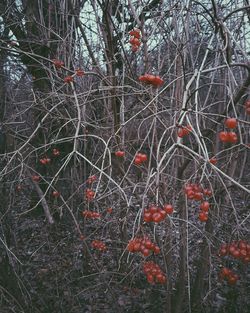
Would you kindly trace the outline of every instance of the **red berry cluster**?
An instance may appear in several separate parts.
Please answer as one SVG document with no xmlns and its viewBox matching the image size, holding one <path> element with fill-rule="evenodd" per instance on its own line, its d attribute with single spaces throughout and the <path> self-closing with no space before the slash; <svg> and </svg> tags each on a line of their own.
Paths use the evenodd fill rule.
<svg viewBox="0 0 250 313">
<path fill-rule="evenodd" d="M 145 73 L 145 74 L 139 77 L 139 81 L 140 81 L 147 84 L 153 85 L 155 87 L 161 87 L 159 86 L 163 85 L 164 81 L 159 77 L 161 76 L 157 76 Z"/>
<path fill-rule="evenodd" d="M 87 188 L 85 192 L 85 196 L 87 201 L 92 201 L 93 200 L 95 196 L 95 192 L 91 189 Z"/>
<path fill-rule="evenodd" d="M 244 106 L 245 104 L 245 111 L 247 115 L 250 115 L 250 99 L 246 100 Z"/>
<path fill-rule="evenodd" d="M 222 244 L 219 251 L 219 256 L 224 256 L 229 255 L 233 257 L 234 258 L 242 260 L 245 264 L 246 263 L 250 262 L 250 244 L 248 243 L 244 240 L 239 240 L 241 241 L 234 241 L 229 244 Z"/>
<path fill-rule="evenodd" d="M 51 159 L 46 157 L 45 157 L 43 158 L 42 158 L 39 160 L 41 164 L 46 165 L 50 163 L 51 161 Z"/>
<path fill-rule="evenodd" d="M 231 270 L 229 268 L 223 267 L 220 272 L 219 274 L 219 278 L 222 279 L 226 279 L 228 283 L 228 284 L 233 285 L 235 285 L 239 279 L 239 276 L 236 274 Z"/>
<path fill-rule="evenodd" d="M 136 165 L 140 165 L 145 162 L 147 161 L 147 155 L 142 153 L 137 153 L 134 160 L 134 164 Z"/>
<path fill-rule="evenodd" d="M 141 44 L 140 37 L 141 39 L 141 35 L 140 30 L 136 29 L 133 30 L 129 32 L 130 38 L 129 43 L 130 43 L 132 47 L 132 51 L 135 52 L 137 52 Z"/>
<path fill-rule="evenodd" d="M 157 254 L 161 251 L 160 250 L 159 246 L 158 246 L 153 243 L 152 243 L 150 239 L 146 237 L 142 237 L 144 238 L 135 238 L 129 241 L 127 248 L 128 251 L 133 253 L 136 252 L 140 252 L 146 257 L 150 255 L 150 251 L 155 252 L 153 253 Z"/>
<path fill-rule="evenodd" d="M 171 214 L 173 213 L 173 209 L 172 205 L 168 204 L 167 204 L 162 207 L 162 208 L 158 206 L 154 205 L 149 206 L 149 208 L 144 211 L 144 215 L 143 218 L 145 222 L 153 222 L 158 223 L 162 221 L 168 215 L 166 214 Z"/>
<path fill-rule="evenodd" d="M 96 249 L 100 251 L 106 251 L 107 249 L 107 248 L 104 242 L 103 242 L 99 240 L 93 240 L 91 244 L 92 248 Z"/>
<path fill-rule="evenodd" d="M 64 62 L 57 59 L 53 59 L 52 61 L 54 65 L 57 69 L 60 69 L 63 65 L 64 67 Z"/>
<path fill-rule="evenodd" d="M 206 188 L 203 189 L 200 185 L 193 183 L 189 183 L 191 184 L 187 184 L 184 188 L 184 191 L 188 199 L 199 201 L 203 199 L 203 196 L 207 196 L 208 197 L 212 196 L 212 192 L 210 189 Z"/>
<path fill-rule="evenodd" d="M 150 262 L 145 262 L 143 266 L 143 271 L 146 275 L 147 277 L 147 281 L 151 284 L 157 283 L 164 284 L 166 281 L 166 277 L 165 275 L 157 264 L 152 261 L 148 261 Z"/>
<path fill-rule="evenodd" d="M 233 144 L 237 143 L 238 139 L 237 134 L 234 132 L 221 131 L 220 133 L 219 131 L 219 137 L 220 141 L 227 143 L 233 143 Z"/>
<path fill-rule="evenodd" d="M 120 157 L 124 157 L 125 153 L 124 151 L 119 150 L 115 152 L 115 156 Z"/>
<path fill-rule="evenodd" d="M 185 137 L 187 135 L 192 131 L 192 126 L 190 125 L 186 125 L 188 126 L 183 126 L 179 127 L 178 131 L 177 132 L 177 136 L 181 138 Z"/>
<path fill-rule="evenodd" d="M 192 184 L 188 184 L 184 187 L 184 191 L 188 199 L 199 201 L 201 201 L 203 200 L 204 196 L 210 197 L 212 195 L 212 191 L 206 188 L 204 190 L 200 185 L 196 184 L 194 184 L 190 183 Z M 208 213 L 210 206 L 209 202 L 208 201 L 205 201 L 201 202 L 200 207 L 201 211 L 200 211 L 198 216 L 200 221 L 202 222 L 206 222 L 208 219 Z"/>
<path fill-rule="evenodd" d="M 82 216 L 86 218 L 95 219 L 99 218 L 101 217 L 100 213 L 91 211 L 89 210 L 85 210 L 82 212 Z"/>
<path fill-rule="evenodd" d="M 237 143 L 238 139 L 237 134 L 235 132 L 231 131 L 230 132 L 226 131 L 223 131 L 219 132 L 219 137 L 220 141 L 227 143 L 231 143 L 233 144 Z M 236 118 L 227 118 L 225 121 L 225 126 L 230 129 L 233 129 L 237 127 L 237 122 Z"/>
</svg>

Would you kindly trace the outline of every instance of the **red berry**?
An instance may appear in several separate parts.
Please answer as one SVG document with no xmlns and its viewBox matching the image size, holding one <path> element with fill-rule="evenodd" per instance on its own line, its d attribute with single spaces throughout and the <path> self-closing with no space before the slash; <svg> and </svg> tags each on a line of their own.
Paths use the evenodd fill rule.
<svg viewBox="0 0 250 313">
<path fill-rule="evenodd" d="M 217 159 L 215 157 L 211 157 L 213 158 L 209 159 L 209 162 L 214 165 L 217 163 Z"/>
<path fill-rule="evenodd" d="M 159 210 L 157 206 L 153 205 L 152 204 L 149 208 L 149 212 L 152 214 L 156 213 L 157 211 L 158 213 L 158 209 Z"/>
<path fill-rule="evenodd" d="M 60 196 L 60 193 L 57 191 L 53 191 L 52 194 L 52 196 L 56 198 Z"/>
<path fill-rule="evenodd" d="M 135 29 L 129 32 L 130 37 L 131 36 L 133 36 L 137 38 L 138 39 L 140 39 L 141 36 L 140 31 L 141 30 Z"/>
<path fill-rule="evenodd" d="M 228 277 L 228 283 L 231 285 L 235 285 L 237 283 L 238 277 L 238 276 L 233 274 L 233 275 Z"/>
<path fill-rule="evenodd" d="M 138 50 L 138 46 L 134 45 L 132 45 L 131 50 L 132 48 L 132 52 L 137 52 Z"/>
<path fill-rule="evenodd" d="M 77 76 L 81 77 L 85 74 L 83 70 L 79 69 L 75 69 L 77 70 L 74 72 L 76 72 L 76 76 Z"/>
<path fill-rule="evenodd" d="M 150 250 L 146 248 L 145 247 L 142 251 L 142 253 L 145 257 L 150 255 Z"/>
<path fill-rule="evenodd" d="M 162 219 L 163 219 L 161 214 L 157 212 L 158 213 L 154 213 L 152 217 L 153 222 L 158 223 L 162 221 Z"/>
<path fill-rule="evenodd" d="M 209 197 L 212 196 L 212 191 L 211 190 L 206 188 L 206 189 L 203 190 L 203 193 L 204 195 Z"/>
<path fill-rule="evenodd" d="M 32 179 L 34 182 L 39 182 L 40 180 L 40 176 L 36 175 L 34 175 L 33 174 Z"/>
<path fill-rule="evenodd" d="M 144 217 L 143 218 L 145 222 L 151 222 L 152 220 L 152 214 L 149 212 L 144 212 Z"/>
<path fill-rule="evenodd" d="M 221 248 L 219 252 L 220 257 L 221 256 L 225 256 L 227 253 L 227 249 L 223 248 Z"/>
<path fill-rule="evenodd" d="M 237 134 L 234 132 L 229 132 L 228 135 L 228 142 L 236 144 L 234 143 L 237 143 L 238 139 Z"/>
<path fill-rule="evenodd" d="M 207 213 L 202 211 L 202 212 L 199 213 L 199 220 L 202 222 L 206 222 L 208 220 L 208 216 Z"/>
<path fill-rule="evenodd" d="M 168 213 L 164 210 L 159 210 L 160 215 L 161 214 L 163 220 L 166 216 L 167 214 Z"/>
<path fill-rule="evenodd" d="M 225 267 L 224 266 L 221 270 L 221 275 L 222 273 L 223 277 L 228 276 L 231 274 L 231 270 Z"/>
<path fill-rule="evenodd" d="M 124 151 L 119 150 L 115 152 L 115 155 L 118 157 L 124 157 L 125 153 Z"/>
<path fill-rule="evenodd" d="M 200 207 L 202 211 L 207 212 L 208 212 L 210 205 L 208 201 L 205 201 L 201 203 Z"/>
<path fill-rule="evenodd" d="M 181 128 L 179 128 L 177 132 L 177 136 L 181 138 L 183 138 L 185 135 L 185 133 L 183 129 Z"/>
<path fill-rule="evenodd" d="M 140 165 L 142 163 L 141 158 L 137 157 L 135 157 L 134 162 L 135 165 Z"/>
<path fill-rule="evenodd" d="M 228 118 L 227 120 L 226 118 L 225 125 L 226 127 L 232 129 L 236 128 L 237 126 L 237 122 L 236 118 Z"/>
<path fill-rule="evenodd" d="M 159 254 L 160 252 L 160 248 L 157 246 L 155 246 L 154 249 L 153 249 L 155 254 Z"/>
<path fill-rule="evenodd" d="M 147 155 L 146 154 L 138 153 L 138 156 L 141 160 L 141 162 L 146 162 L 147 160 Z"/>
<path fill-rule="evenodd" d="M 172 214 L 174 210 L 172 205 L 170 204 L 165 204 L 163 208 L 166 212 L 168 214 Z"/>
<path fill-rule="evenodd" d="M 110 206 L 110 208 L 107 208 L 107 212 L 110 214 L 111 214 L 113 210 Z"/>
<path fill-rule="evenodd" d="M 66 76 L 64 79 L 65 84 L 66 83 L 70 83 L 74 81 L 72 80 L 74 80 L 72 76 Z"/>
<path fill-rule="evenodd" d="M 52 151 L 53 156 L 59 156 L 60 155 L 60 151 L 58 149 L 54 148 Z"/>
<path fill-rule="evenodd" d="M 228 132 L 222 131 L 219 133 L 219 137 L 220 141 L 224 142 L 228 142 Z"/>
<path fill-rule="evenodd" d="M 147 278 L 148 283 L 153 284 L 154 283 L 154 279 L 153 275 L 149 274 L 148 273 Z"/>
<path fill-rule="evenodd" d="M 52 61 L 54 65 L 57 69 L 61 68 L 64 64 L 62 61 L 55 59 L 53 60 Z"/>
<path fill-rule="evenodd" d="M 201 192 L 195 192 L 194 195 L 194 199 L 198 201 L 202 200 L 203 196 Z"/>
<path fill-rule="evenodd" d="M 157 87 L 161 86 L 162 84 L 163 86 L 164 81 L 159 77 L 161 76 L 155 76 L 152 82 L 153 85 Z"/>
<path fill-rule="evenodd" d="M 134 37 L 132 37 L 129 41 L 130 44 L 134 46 L 138 46 L 138 48 L 141 44 L 140 40 L 138 38 Z"/>
</svg>

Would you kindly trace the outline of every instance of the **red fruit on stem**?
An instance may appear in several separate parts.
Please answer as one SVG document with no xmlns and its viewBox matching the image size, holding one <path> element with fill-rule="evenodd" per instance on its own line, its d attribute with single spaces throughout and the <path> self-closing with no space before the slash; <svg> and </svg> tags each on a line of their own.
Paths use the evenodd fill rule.
<svg viewBox="0 0 250 313">
<path fill-rule="evenodd" d="M 76 76 L 82 77 L 83 75 L 84 77 L 84 73 L 85 74 L 83 70 L 79 69 L 76 69 L 75 72 L 76 72 Z"/>
<path fill-rule="evenodd" d="M 142 162 L 140 157 L 135 157 L 134 162 L 135 165 L 140 165 Z"/>
<path fill-rule="evenodd" d="M 210 205 L 208 201 L 205 201 L 201 203 L 200 207 L 203 212 L 208 212 L 208 211 L 210 207 Z"/>
<path fill-rule="evenodd" d="M 219 137 L 220 141 L 224 142 L 228 142 L 228 132 L 222 131 L 219 133 Z"/>
<path fill-rule="evenodd" d="M 179 128 L 177 132 L 177 136 L 181 138 L 183 138 L 185 136 L 185 132 L 184 132 L 183 128 Z"/>
<path fill-rule="evenodd" d="M 40 180 L 40 176 L 36 175 L 34 175 L 33 174 L 32 179 L 34 182 L 39 182 Z"/>
<path fill-rule="evenodd" d="M 159 77 L 161 76 L 155 76 L 152 82 L 153 85 L 157 87 L 161 86 L 162 84 L 163 86 L 164 81 Z"/>
<path fill-rule="evenodd" d="M 160 252 L 160 248 L 157 246 L 155 246 L 154 249 L 153 249 L 155 254 L 159 254 Z"/>
<path fill-rule="evenodd" d="M 160 215 L 161 214 L 163 220 L 166 216 L 167 214 L 168 213 L 164 210 L 159 210 Z"/>
<path fill-rule="evenodd" d="M 66 83 L 70 83 L 74 81 L 72 80 L 74 80 L 72 76 L 66 76 L 64 79 L 65 84 Z"/>
<path fill-rule="evenodd" d="M 212 195 L 212 191 L 211 190 L 206 188 L 206 189 L 203 190 L 203 194 L 206 196 L 211 197 Z"/>
<path fill-rule="evenodd" d="M 59 156 L 60 155 L 60 151 L 58 149 L 54 148 L 52 151 L 53 156 Z"/>
<path fill-rule="evenodd" d="M 153 284 L 154 283 L 154 279 L 153 275 L 149 274 L 148 273 L 147 278 L 148 283 Z"/>
<path fill-rule="evenodd" d="M 60 193 L 57 191 L 53 191 L 52 194 L 53 197 L 56 198 L 60 196 Z"/>
<path fill-rule="evenodd" d="M 146 257 L 150 255 L 150 250 L 146 248 L 145 247 L 142 251 L 142 254 Z"/>
<path fill-rule="evenodd" d="M 52 61 L 54 65 L 58 70 L 60 68 L 65 65 L 64 64 L 62 61 L 55 59 L 53 60 Z"/>
<path fill-rule="evenodd" d="M 228 142 L 233 143 L 233 144 L 237 143 L 238 139 L 237 134 L 234 132 L 229 132 L 228 135 Z"/>
<path fill-rule="evenodd" d="M 138 39 L 140 39 L 141 36 L 140 31 L 141 30 L 135 29 L 129 32 L 130 37 L 131 36 L 133 36 L 137 38 Z"/>
<path fill-rule="evenodd" d="M 207 213 L 202 211 L 202 212 L 199 213 L 199 220 L 202 222 L 206 222 L 208 220 L 208 216 Z"/>
<path fill-rule="evenodd" d="M 223 248 L 221 248 L 219 252 L 220 257 L 221 256 L 225 256 L 227 253 L 227 249 Z"/>
<path fill-rule="evenodd" d="M 165 204 L 163 208 L 166 212 L 168 214 L 172 214 L 174 210 L 172 205 L 170 204 Z"/>
<path fill-rule="evenodd" d="M 153 205 L 152 204 L 149 208 L 149 212 L 152 214 L 157 213 L 159 209 L 158 208 L 157 206 Z"/>
<path fill-rule="evenodd" d="M 110 215 L 113 211 L 113 210 L 110 206 L 110 208 L 107 208 L 107 211 Z"/>
<path fill-rule="evenodd" d="M 138 50 L 138 46 L 132 45 L 131 49 L 133 53 L 134 52 L 137 52 Z"/>
<path fill-rule="evenodd" d="M 136 46 L 138 46 L 138 48 L 141 44 L 140 40 L 138 38 L 134 37 L 132 37 L 129 41 L 131 45 Z"/>
<path fill-rule="evenodd" d="M 157 212 L 158 213 L 154 213 L 152 217 L 153 222 L 158 223 L 162 221 L 162 219 L 163 219 L 161 214 Z"/>
<path fill-rule="evenodd" d="M 201 192 L 195 192 L 194 195 L 194 199 L 198 201 L 202 200 L 203 196 Z"/>
<path fill-rule="evenodd" d="M 225 267 L 224 266 L 221 270 L 221 275 L 222 273 L 223 277 L 226 277 L 230 275 L 231 274 L 231 270 Z"/>
<path fill-rule="evenodd" d="M 237 122 L 236 118 L 227 118 L 225 122 L 225 126 L 228 128 L 233 129 L 237 127 Z"/>
<path fill-rule="evenodd" d="M 118 157 L 124 157 L 125 153 L 124 151 L 119 150 L 115 152 L 115 155 Z"/>
<path fill-rule="evenodd" d="M 144 216 L 143 218 L 145 222 L 151 222 L 152 220 L 152 214 L 150 212 L 146 212 L 145 211 Z"/>
<path fill-rule="evenodd" d="M 213 158 L 209 159 L 209 162 L 214 165 L 217 163 L 217 159 L 215 157 L 211 157 Z"/>
</svg>

